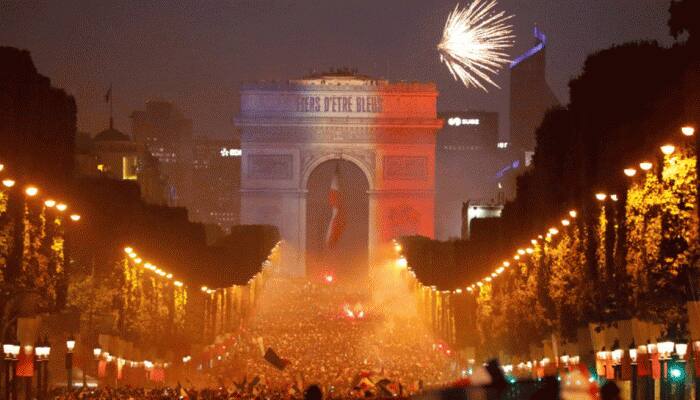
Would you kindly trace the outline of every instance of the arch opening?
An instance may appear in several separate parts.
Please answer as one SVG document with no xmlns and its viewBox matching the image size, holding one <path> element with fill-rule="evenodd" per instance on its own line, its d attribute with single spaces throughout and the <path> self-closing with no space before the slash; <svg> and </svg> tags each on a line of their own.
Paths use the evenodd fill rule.
<svg viewBox="0 0 700 400">
<path fill-rule="evenodd" d="M 369 221 L 369 183 L 364 171 L 353 162 L 343 159 L 332 159 L 321 163 L 314 168 L 309 175 L 306 186 L 307 191 L 306 208 L 306 253 L 307 275 L 312 278 L 320 278 L 328 274 L 348 281 L 366 278 L 368 267 Z M 336 243 L 330 246 L 325 242 L 332 216 L 332 209 L 329 199 L 332 180 L 337 169 L 340 197 L 345 216 L 345 223 Z"/>
</svg>

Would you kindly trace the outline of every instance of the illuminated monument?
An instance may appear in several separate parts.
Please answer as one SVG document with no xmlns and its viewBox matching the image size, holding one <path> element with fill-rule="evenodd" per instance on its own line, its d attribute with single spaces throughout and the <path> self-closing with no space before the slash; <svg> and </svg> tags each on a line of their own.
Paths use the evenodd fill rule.
<svg viewBox="0 0 700 400">
<path fill-rule="evenodd" d="M 241 90 L 241 111 L 235 122 L 241 130 L 242 165 L 241 176 L 241 223 L 246 224 L 270 224 L 279 227 L 282 238 L 286 241 L 288 259 L 284 261 L 288 274 L 306 275 L 307 253 L 314 245 L 318 248 L 319 232 L 324 230 L 330 218 L 322 198 L 327 195 L 333 169 L 341 165 L 348 182 L 341 187 L 348 207 L 359 210 L 356 217 L 349 211 L 347 232 L 358 232 L 365 241 L 364 248 L 371 258 L 378 245 L 399 236 L 416 234 L 432 237 L 434 229 L 435 134 L 442 125 L 436 114 L 437 89 L 433 83 L 392 83 L 345 71 L 336 71 L 281 83 L 256 83 L 244 85 Z"/>
</svg>

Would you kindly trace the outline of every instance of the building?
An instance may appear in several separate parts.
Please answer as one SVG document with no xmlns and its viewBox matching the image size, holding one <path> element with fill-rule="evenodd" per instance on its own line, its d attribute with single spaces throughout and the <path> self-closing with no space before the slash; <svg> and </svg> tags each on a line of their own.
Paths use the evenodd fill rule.
<svg viewBox="0 0 700 400">
<path fill-rule="evenodd" d="M 390 82 L 358 74 L 354 71 L 340 70 L 280 83 L 255 83 L 243 85 L 241 89 L 241 111 L 235 122 L 241 130 L 242 165 L 241 196 L 241 219 L 243 224 L 267 224 L 277 226 L 287 247 L 282 267 L 291 275 L 314 274 L 316 261 L 336 265 L 340 273 L 348 273 L 355 266 L 356 277 L 364 261 L 364 269 L 379 247 L 394 238 L 406 235 L 434 236 L 435 135 L 442 124 L 436 113 L 437 89 L 433 83 Z M 340 193 L 347 205 L 347 229 L 334 248 L 325 247 L 324 238 L 332 213 L 328 200 L 329 189 L 334 176 L 339 176 Z"/>
<path fill-rule="evenodd" d="M 461 221 L 461 239 L 466 240 L 471 239 L 472 224 L 475 219 L 496 218 L 500 218 L 504 205 L 495 202 L 487 203 L 479 201 L 468 201 L 463 203 L 461 213 L 462 216 Z"/>
<path fill-rule="evenodd" d="M 165 193 L 165 184 L 161 179 L 158 162 L 148 153 L 128 136 L 112 126 L 92 137 L 86 133 L 78 133 L 76 140 L 76 151 L 75 156 L 77 174 L 83 176 L 103 176 L 111 179 L 136 181 L 139 186 L 141 196 L 147 203 L 161 205 L 166 204 Z"/>
<path fill-rule="evenodd" d="M 510 142 L 513 150 L 524 154 L 517 159 L 521 159 L 528 165 L 534 151 L 536 143 L 535 133 L 548 109 L 561 105 L 546 81 L 546 50 L 547 36 L 535 26 L 533 34 L 535 39 L 534 46 L 511 62 L 510 67 Z"/>
<path fill-rule="evenodd" d="M 167 185 L 166 194 L 168 205 L 182 207 L 187 207 L 191 199 L 192 193 L 192 166 L 193 162 L 192 141 L 192 121 L 184 116 L 180 110 L 170 102 L 162 101 L 148 101 L 144 110 L 134 111 L 131 116 L 133 137 L 136 143 L 146 149 L 159 163 L 161 173 Z"/>
<path fill-rule="evenodd" d="M 240 207 L 240 178 L 242 153 L 239 140 L 219 140 L 202 137 L 194 138 L 192 174 L 193 183 L 192 200 L 189 210 L 191 220 L 208 224 L 217 225 L 226 230 L 239 223 Z"/>
<path fill-rule="evenodd" d="M 439 112 L 439 117 L 445 121 L 443 128 L 438 132 L 436 143 L 436 207 L 435 220 L 436 238 L 440 240 L 456 239 L 462 236 L 462 220 L 461 216 L 462 204 L 468 199 L 480 199 L 485 202 L 502 202 L 502 183 L 497 173 L 501 166 L 509 157 L 509 143 L 499 141 L 498 128 L 498 113 L 482 111 Z"/>
</svg>

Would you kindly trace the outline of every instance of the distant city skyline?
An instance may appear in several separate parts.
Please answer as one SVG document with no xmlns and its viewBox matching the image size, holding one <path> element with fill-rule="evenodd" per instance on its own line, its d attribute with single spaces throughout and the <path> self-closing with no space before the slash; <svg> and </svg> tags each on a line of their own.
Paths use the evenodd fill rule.
<svg viewBox="0 0 700 400">
<path fill-rule="evenodd" d="M 78 129 L 94 134 L 106 128 L 109 122 L 109 107 L 104 101 L 105 91 L 113 84 L 115 128 L 130 133 L 129 114 L 151 98 L 173 101 L 194 124 L 194 134 L 228 139 L 234 130 L 232 119 L 238 112 L 240 83 L 261 80 L 285 80 L 336 67 L 355 67 L 361 73 L 396 80 L 434 81 L 440 92 L 438 110 L 483 110 L 500 112 L 501 135 L 508 131 L 508 71 L 504 70 L 496 79 L 501 87 L 487 93 L 465 89 L 440 65 L 435 48 L 446 16 L 456 3 L 452 0 L 399 0 L 338 2 L 257 0 L 253 1 L 215 1 L 172 3 L 163 1 L 106 3 L 77 0 L 58 2 L 48 1 L 4 1 L 0 6 L 0 45 L 19 47 L 30 51 L 39 71 L 76 98 L 78 109 Z M 669 0 L 623 0 L 612 3 L 600 2 L 537 0 L 533 1 L 501 0 L 499 6 L 514 14 L 516 42 L 510 56 L 514 58 L 533 45 L 532 29 L 535 24 L 548 35 L 547 78 L 561 103 L 568 103 L 568 80 L 581 72 L 587 54 L 617 44 L 638 40 L 656 40 L 665 46 L 672 43 L 667 26 Z"/>
</svg>

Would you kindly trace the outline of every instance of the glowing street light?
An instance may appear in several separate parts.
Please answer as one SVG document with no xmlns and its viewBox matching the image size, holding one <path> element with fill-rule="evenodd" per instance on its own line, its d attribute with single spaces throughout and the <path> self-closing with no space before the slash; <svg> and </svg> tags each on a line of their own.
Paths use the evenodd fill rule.
<svg viewBox="0 0 700 400">
<path fill-rule="evenodd" d="M 14 180 L 10 179 L 4 179 L 2 182 L 4 186 L 10 188 L 14 186 L 16 182 Z"/>
<path fill-rule="evenodd" d="M 505 267 L 509 267 L 511 265 L 509 261 L 505 261 L 501 264 Z"/>
<path fill-rule="evenodd" d="M 517 252 L 519 255 L 523 255 L 527 253 L 526 252 L 524 249 L 518 249 Z"/>
<path fill-rule="evenodd" d="M 134 252 L 132 251 L 134 251 L 132 247 L 125 247 L 124 250 L 125 253 L 130 254 Z"/>
<path fill-rule="evenodd" d="M 618 196 L 616 194 L 612 194 L 611 193 L 610 198 L 613 202 L 617 202 L 618 200 Z"/>
<path fill-rule="evenodd" d="M 25 187 L 25 192 L 28 196 L 32 197 L 37 195 L 39 191 L 40 190 L 36 187 L 34 186 L 30 186 L 26 188 Z"/>
<path fill-rule="evenodd" d="M 695 131 L 695 128 L 691 126 L 683 126 L 681 129 L 682 134 L 689 137 L 694 135 Z"/>
<path fill-rule="evenodd" d="M 624 174 L 629 177 L 633 177 L 635 176 L 637 172 L 636 169 L 632 168 L 625 168 L 624 170 Z"/>
<path fill-rule="evenodd" d="M 564 226 L 568 226 L 570 225 L 570 221 L 567 219 L 563 219 L 561 222 L 562 225 Z"/>
<path fill-rule="evenodd" d="M 675 150 L 675 146 L 674 146 L 670 144 L 667 144 L 660 147 L 660 148 L 663 154 L 668 155 L 669 155 L 673 154 Z"/>
<path fill-rule="evenodd" d="M 72 214 L 70 217 L 71 220 L 75 222 L 78 222 L 81 218 L 82 217 L 78 214 Z"/>
<path fill-rule="evenodd" d="M 202 286 L 201 289 L 202 292 L 207 292 L 209 290 L 207 286 Z"/>
<path fill-rule="evenodd" d="M 63 203 L 58 203 L 56 206 L 56 208 L 57 210 L 62 212 L 66 210 L 67 209 L 67 205 Z"/>
<path fill-rule="evenodd" d="M 49 199 L 44 202 L 45 206 L 49 208 L 53 208 L 56 204 L 56 201 L 52 200 L 53 199 Z"/>
<path fill-rule="evenodd" d="M 568 213 L 571 218 L 576 218 L 577 216 L 578 215 L 576 210 L 570 210 L 569 213 Z"/>
<path fill-rule="evenodd" d="M 395 263 L 397 268 L 402 269 L 406 268 L 408 266 L 407 261 L 408 260 L 404 257 L 401 257 L 397 259 Z"/>
<path fill-rule="evenodd" d="M 645 171 L 649 171 L 653 166 L 652 162 L 644 161 L 639 163 L 639 167 L 643 170 Z"/>
<path fill-rule="evenodd" d="M 180 281 L 175 280 L 173 284 L 174 284 L 174 286 L 178 287 L 182 287 L 183 285 L 184 284 Z"/>
<path fill-rule="evenodd" d="M 548 232 L 550 234 L 553 236 L 558 234 L 559 232 L 557 228 L 553 227 L 549 229 Z"/>
<path fill-rule="evenodd" d="M 596 192 L 595 197 L 598 201 L 604 201 L 607 197 L 608 196 L 604 193 L 597 193 Z"/>
</svg>

